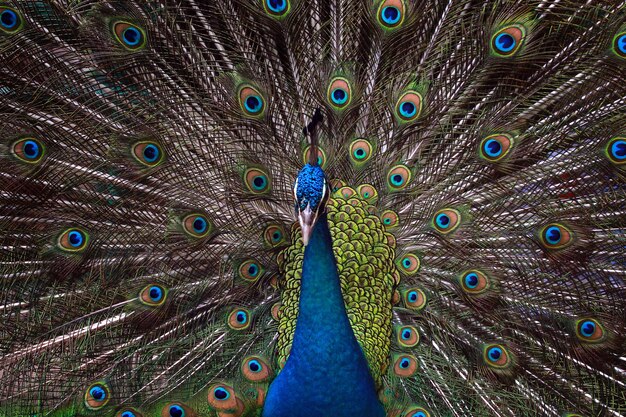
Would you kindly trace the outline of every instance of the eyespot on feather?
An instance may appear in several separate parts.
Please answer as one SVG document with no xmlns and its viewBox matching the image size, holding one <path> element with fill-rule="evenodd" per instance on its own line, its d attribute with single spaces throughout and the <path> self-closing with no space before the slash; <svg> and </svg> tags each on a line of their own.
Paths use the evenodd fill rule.
<svg viewBox="0 0 626 417">
<path fill-rule="evenodd" d="M 335 196 L 341 198 L 345 200 L 347 200 L 356 195 L 356 191 L 353 188 L 346 186 L 339 188 L 335 193 Z"/>
<path fill-rule="evenodd" d="M 326 162 L 326 155 L 323 149 L 318 146 L 317 149 L 317 163 L 321 168 L 325 168 Z M 310 153 L 311 151 L 311 147 L 307 146 L 303 154 L 303 163 L 305 164 L 309 162 Z"/>
<path fill-rule="evenodd" d="M 414 254 L 406 254 L 406 255 L 397 259 L 396 262 L 398 269 L 406 275 L 415 275 L 419 270 L 421 263 L 419 257 Z"/>
<path fill-rule="evenodd" d="M 418 311 L 424 308 L 427 302 L 427 298 L 425 294 L 421 289 L 417 288 L 412 288 L 402 291 L 403 301 L 405 307 L 413 310 Z"/>
<path fill-rule="evenodd" d="M 264 115 L 266 107 L 266 102 L 263 95 L 255 88 L 249 85 L 240 86 L 238 93 L 240 107 L 246 116 L 254 118 L 260 118 Z"/>
<path fill-rule="evenodd" d="M 188 215 L 183 218 L 182 222 L 183 230 L 190 236 L 196 238 L 201 238 L 205 237 L 210 233 L 212 228 L 211 224 L 205 215 L 198 213 L 194 213 Z"/>
<path fill-rule="evenodd" d="M 422 110 L 423 100 L 422 95 L 416 91 L 410 90 L 401 95 L 397 101 L 395 107 L 395 114 L 398 120 L 402 122 L 411 122 L 417 119 L 420 115 Z"/>
<path fill-rule="evenodd" d="M 505 27 L 497 31 L 491 38 L 491 50 L 494 55 L 500 57 L 510 57 L 516 54 L 522 46 L 526 36 L 526 30 L 523 25 L 514 24 Z"/>
<path fill-rule="evenodd" d="M 337 110 L 341 110 L 347 107 L 350 103 L 352 99 L 352 92 L 351 87 L 349 82 L 346 78 L 340 77 L 334 77 L 331 81 L 327 90 L 327 98 L 328 102 L 333 108 Z"/>
<path fill-rule="evenodd" d="M 135 409 L 126 407 L 119 411 L 118 411 L 115 417 L 142 417 L 144 416 Z"/>
<path fill-rule="evenodd" d="M 390 210 L 384 210 L 380 217 L 383 224 L 387 230 L 393 229 L 399 225 L 399 218 L 398 214 L 394 211 Z"/>
<path fill-rule="evenodd" d="M 403 347 L 413 347 L 419 344 L 419 334 L 416 328 L 412 326 L 401 326 L 396 329 L 396 335 L 397 333 L 396 339 L 399 345 Z"/>
<path fill-rule="evenodd" d="M 540 239 L 541 243 L 546 249 L 553 250 L 557 250 L 565 248 L 573 243 L 574 237 L 572 231 L 562 224 L 556 223 L 550 223 L 542 228 L 540 232 Z"/>
<path fill-rule="evenodd" d="M 393 370 L 395 375 L 402 378 L 411 377 L 416 373 L 417 369 L 417 362 L 414 356 L 410 355 L 397 355 L 394 363 Z"/>
<path fill-rule="evenodd" d="M 349 153 L 350 159 L 353 164 L 358 166 L 363 164 L 370 160 L 372 156 L 373 152 L 373 148 L 372 143 L 365 139 L 357 139 L 350 143 L 349 149 Z"/>
<path fill-rule="evenodd" d="M 278 247 L 283 245 L 287 242 L 286 233 L 282 226 L 275 224 L 271 224 L 264 229 L 263 236 L 264 241 L 267 246 L 272 247 Z"/>
<path fill-rule="evenodd" d="M 45 152 L 45 148 L 41 141 L 32 137 L 25 137 L 27 138 L 22 138 L 14 142 L 11 149 L 14 156 L 21 161 L 30 164 L 38 164 L 44 158 Z"/>
<path fill-rule="evenodd" d="M 459 278 L 459 280 L 461 287 L 466 293 L 471 294 L 479 294 L 484 292 L 488 290 L 489 286 L 489 280 L 487 276 L 482 272 L 478 270 L 468 270 L 463 273 Z"/>
<path fill-rule="evenodd" d="M 356 191 L 361 198 L 367 201 L 371 204 L 375 204 L 378 199 L 378 193 L 376 189 L 372 185 L 368 184 L 363 184 L 358 186 Z"/>
<path fill-rule="evenodd" d="M 291 2 L 288 0 L 261 0 L 263 4 L 264 9 L 267 14 L 279 20 L 287 16 L 291 9 Z"/>
<path fill-rule="evenodd" d="M 164 159 L 164 153 L 161 147 L 157 142 L 151 141 L 142 141 L 136 143 L 132 145 L 131 152 L 132 156 L 140 163 L 148 167 L 154 167 L 160 164 Z"/>
<path fill-rule="evenodd" d="M 481 141 L 479 149 L 479 156 L 483 159 L 489 162 L 498 162 L 507 156 L 514 142 L 510 136 L 506 134 L 494 134 L 488 136 Z"/>
<path fill-rule="evenodd" d="M 79 228 L 73 227 L 75 228 L 70 228 L 61 233 L 57 240 L 57 246 L 64 251 L 69 252 L 81 252 L 87 247 L 89 240 L 89 236 L 86 232 Z"/>
<path fill-rule="evenodd" d="M 91 410 L 99 410 L 106 406 L 110 399 L 110 392 L 109 388 L 106 383 L 102 382 L 98 382 L 89 386 L 86 391 L 84 397 L 84 403 L 87 408 Z"/>
<path fill-rule="evenodd" d="M 230 386 L 222 383 L 218 383 L 211 386 L 208 390 L 208 404 L 214 409 L 218 411 L 235 411 L 238 407 L 238 401 L 234 389 Z"/>
<path fill-rule="evenodd" d="M 265 381 L 270 377 L 272 373 L 270 368 L 266 361 L 259 357 L 255 356 L 251 356 L 244 359 L 242 363 L 241 369 L 242 373 L 247 380 L 253 382 L 261 382 Z"/>
<path fill-rule="evenodd" d="M 236 330 L 242 330 L 248 328 L 251 322 L 251 315 L 247 309 L 239 308 L 235 308 L 237 309 L 232 310 L 228 317 L 227 323 L 231 329 Z"/>
<path fill-rule="evenodd" d="M 142 289 L 138 297 L 140 302 L 145 305 L 152 307 L 156 307 L 162 305 L 166 301 L 167 295 L 167 290 L 162 286 L 158 284 L 150 284 Z"/>
<path fill-rule="evenodd" d="M 438 211 L 434 215 L 432 224 L 435 230 L 443 234 L 448 234 L 452 232 L 457 229 L 460 224 L 461 218 L 460 212 L 455 209 L 450 208 L 446 208 Z"/>
<path fill-rule="evenodd" d="M 250 282 L 254 282 L 257 280 L 263 275 L 264 271 L 263 267 L 254 259 L 248 259 L 240 264 L 238 269 L 238 273 L 239 277 L 245 280 Z"/>
<path fill-rule="evenodd" d="M 425 409 L 421 407 L 414 407 L 416 408 L 412 408 L 406 412 L 404 414 L 405 417 L 431 417 L 431 414 Z"/>
<path fill-rule="evenodd" d="M 377 22 L 384 30 L 394 30 L 402 26 L 406 16 L 406 8 L 404 0 L 383 0 L 377 10 Z"/>
<path fill-rule="evenodd" d="M 388 172 L 387 177 L 387 183 L 391 190 L 399 190 L 403 189 L 408 185 L 411 180 L 412 175 L 411 172 L 407 166 L 401 164 L 393 166 Z"/>
<path fill-rule="evenodd" d="M 626 137 L 614 137 L 607 143 L 607 147 L 605 149 L 605 153 L 607 157 L 613 164 L 618 165 L 622 165 L 626 164 Z"/>
<path fill-rule="evenodd" d="M 117 41 L 125 48 L 130 51 L 137 51 L 146 46 L 146 35 L 143 29 L 131 23 L 123 21 L 117 21 L 112 23 L 112 31 Z"/>
<path fill-rule="evenodd" d="M 512 363 L 511 359 L 510 354 L 506 348 L 502 345 L 498 344 L 491 344 L 485 346 L 483 350 L 483 358 L 485 363 L 489 366 L 495 368 L 500 368 L 500 369 L 509 367 Z"/>
<path fill-rule="evenodd" d="M 623 31 L 614 36 L 612 45 L 613 47 L 613 52 L 619 57 L 626 60 L 626 31 Z"/>
<path fill-rule="evenodd" d="M 580 340 L 587 343 L 600 343 L 606 340 L 606 333 L 603 327 L 597 320 L 590 318 L 585 318 L 576 321 L 576 335 L 578 338 Z"/>
<path fill-rule="evenodd" d="M 254 194 L 261 194 L 269 192 L 271 188 L 271 179 L 269 175 L 263 170 L 259 168 L 250 168 L 245 171 L 244 176 L 244 182 L 248 190 Z"/>
<path fill-rule="evenodd" d="M 18 32 L 23 28 L 24 24 L 24 20 L 22 16 L 18 10 L 12 8 L 5 5 L 0 5 L 0 31 L 8 35 L 14 34 Z"/>
<path fill-rule="evenodd" d="M 172 402 L 166 404 L 161 410 L 161 417 L 195 417 L 195 415 L 191 409 L 186 405 L 182 403 L 178 402 Z"/>
</svg>

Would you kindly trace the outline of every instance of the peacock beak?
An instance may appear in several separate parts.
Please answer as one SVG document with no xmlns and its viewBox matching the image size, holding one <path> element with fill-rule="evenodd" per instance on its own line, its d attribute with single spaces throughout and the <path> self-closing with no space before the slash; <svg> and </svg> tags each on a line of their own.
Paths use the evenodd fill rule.
<svg viewBox="0 0 626 417">
<path fill-rule="evenodd" d="M 298 216 L 299 222 L 301 227 L 303 243 L 307 246 L 314 227 L 317 220 L 317 210 L 313 211 L 308 204 L 304 210 L 299 211 Z"/>
</svg>

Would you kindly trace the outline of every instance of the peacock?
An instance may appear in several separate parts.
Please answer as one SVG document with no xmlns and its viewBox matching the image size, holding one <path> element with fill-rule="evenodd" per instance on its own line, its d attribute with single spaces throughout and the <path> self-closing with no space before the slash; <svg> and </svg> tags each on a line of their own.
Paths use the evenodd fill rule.
<svg viewBox="0 0 626 417">
<path fill-rule="evenodd" d="M 626 416 L 626 0 L 609 0 L 0 0 L 0 416 L 59 417 L 303 417 Z"/>
</svg>

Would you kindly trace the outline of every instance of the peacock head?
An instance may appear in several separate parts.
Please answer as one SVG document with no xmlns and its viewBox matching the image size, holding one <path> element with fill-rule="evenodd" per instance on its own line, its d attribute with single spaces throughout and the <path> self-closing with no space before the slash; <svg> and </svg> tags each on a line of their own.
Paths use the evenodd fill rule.
<svg viewBox="0 0 626 417">
<path fill-rule="evenodd" d="M 320 215 L 324 210 L 325 205 L 329 197 L 329 188 L 322 168 L 316 164 L 307 163 L 300 171 L 298 175 L 294 186 L 295 206 L 295 210 L 301 227 L 303 242 L 306 247 L 315 225 Z"/>
</svg>

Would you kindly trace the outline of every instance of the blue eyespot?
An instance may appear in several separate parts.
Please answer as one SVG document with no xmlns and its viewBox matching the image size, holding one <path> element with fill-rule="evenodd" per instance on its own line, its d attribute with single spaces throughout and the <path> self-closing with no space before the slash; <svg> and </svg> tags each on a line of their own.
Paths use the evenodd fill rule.
<svg viewBox="0 0 626 417">
<path fill-rule="evenodd" d="M 406 268 L 410 267 L 411 265 L 411 260 L 408 258 L 404 258 L 402 262 L 403 262 L 403 266 Z"/>
<path fill-rule="evenodd" d="M 281 13 L 286 10 L 287 6 L 287 4 L 286 0 L 266 0 L 266 5 L 269 9 L 272 12 L 277 13 Z"/>
<path fill-rule="evenodd" d="M 554 245 L 558 244 L 561 240 L 561 232 L 559 227 L 555 226 L 551 226 L 546 229 L 544 233 L 545 235 L 545 239 L 549 244 Z"/>
<path fill-rule="evenodd" d="M 416 291 L 413 291 L 409 292 L 407 297 L 410 302 L 414 302 L 418 300 L 418 295 Z"/>
<path fill-rule="evenodd" d="M 41 149 L 39 145 L 35 141 L 31 140 L 28 140 L 23 143 L 23 153 L 26 158 L 31 160 L 36 159 L 41 155 Z"/>
<path fill-rule="evenodd" d="M 437 226 L 443 229 L 445 229 L 449 227 L 450 223 L 450 218 L 447 214 L 443 213 L 440 213 L 440 214 L 436 216 L 436 222 Z"/>
<path fill-rule="evenodd" d="M 384 23 L 388 25 L 395 25 L 400 21 L 401 17 L 401 12 L 397 7 L 393 6 L 387 6 L 382 9 L 381 16 Z"/>
<path fill-rule="evenodd" d="M 402 332 L 402 338 L 405 340 L 407 340 L 411 338 L 411 334 L 412 334 L 410 330 L 408 329 L 407 329 Z"/>
<path fill-rule="evenodd" d="M 143 156 L 145 161 L 149 163 L 155 162 L 159 157 L 160 152 L 158 148 L 154 145 L 152 144 L 147 144 L 143 150 Z"/>
<path fill-rule="evenodd" d="M 151 286 L 149 289 L 149 295 L 150 299 L 154 302 L 158 302 L 162 300 L 163 296 L 163 289 L 158 286 Z"/>
<path fill-rule="evenodd" d="M 261 190 L 265 189 L 267 184 L 267 180 L 264 176 L 260 175 L 254 177 L 252 181 L 252 185 L 255 190 Z"/>
<path fill-rule="evenodd" d="M 403 358 L 400 363 L 399 366 L 400 368 L 405 369 L 409 367 L 410 366 L 410 362 L 407 358 Z"/>
<path fill-rule="evenodd" d="M 517 43 L 515 39 L 511 34 L 504 32 L 497 35 L 494 42 L 495 46 L 500 52 L 505 53 L 512 51 L 515 47 Z"/>
<path fill-rule="evenodd" d="M 0 13 L 0 25 L 4 28 L 10 30 L 15 28 L 19 24 L 19 19 L 17 15 L 14 11 L 9 9 L 6 9 Z"/>
<path fill-rule="evenodd" d="M 626 140 L 616 140 L 611 144 L 610 151 L 611 155 L 614 160 L 621 161 L 626 161 Z M 622 37 L 626 39 L 626 34 Z"/>
<path fill-rule="evenodd" d="M 496 362 L 499 360 L 503 353 L 502 349 L 498 347 L 491 347 L 488 351 L 488 357 L 492 362 Z"/>
<path fill-rule="evenodd" d="M 595 333 L 596 329 L 596 324 L 592 321 L 588 320 L 583 322 L 580 326 L 580 330 L 581 334 L 585 337 L 590 337 Z"/>
<path fill-rule="evenodd" d="M 251 263 L 248 267 L 248 274 L 253 277 L 257 275 L 259 271 L 259 269 L 257 265 L 253 263 Z"/>
<path fill-rule="evenodd" d="M 204 233 L 207 229 L 208 226 L 207 222 L 204 218 L 200 217 L 196 217 L 193 222 L 193 229 L 196 233 L 200 234 Z"/>
<path fill-rule="evenodd" d="M 621 33 L 616 36 L 614 42 L 614 48 L 616 49 L 616 53 L 623 57 L 626 57 L 626 33 Z"/>
<path fill-rule="evenodd" d="M 262 369 L 262 365 L 256 360 L 250 360 L 248 363 L 248 367 L 250 371 L 256 373 L 261 371 Z"/>
<path fill-rule="evenodd" d="M 225 389 L 221 387 L 218 387 L 214 389 L 214 395 L 216 399 L 221 400 L 221 401 L 226 400 L 230 397 L 230 393 Z"/>
<path fill-rule="evenodd" d="M 239 311 L 236 316 L 236 321 L 241 324 L 245 324 L 247 321 L 247 315 L 245 312 L 241 311 Z"/>
<path fill-rule="evenodd" d="M 136 414 L 131 411 L 124 411 L 121 415 L 121 417 L 136 417 Z"/>
<path fill-rule="evenodd" d="M 79 247 L 83 244 L 84 240 L 84 236 L 83 233 L 77 230 L 72 230 L 68 235 L 68 240 L 71 246 L 77 248 L 75 247 Z"/>
<path fill-rule="evenodd" d="M 244 105 L 245 108 L 249 113 L 254 114 L 258 113 L 262 110 L 263 106 L 263 102 L 261 97 L 257 95 L 251 95 L 245 98 Z"/>
<path fill-rule="evenodd" d="M 272 235 L 272 240 L 273 242 L 277 242 L 281 240 L 282 236 L 282 233 L 279 231 L 275 231 Z"/>
<path fill-rule="evenodd" d="M 171 405 L 169 408 L 169 413 L 170 417 L 185 417 L 185 411 L 181 406 L 177 405 Z"/>
<path fill-rule="evenodd" d="M 503 151 L 503 150 L 502 146 L 500 142 L 494 139 L 490 139 L 486 141 L 485 140 L 483 147 L 483 151 L 486 155 L 490 157 L 495 158 L 501 155 Z"/>
<path fill-rule="evenodd" d="M 465 276 L 465 284 L 468 288 L 473 289 L 477 287 L 479 282 L 478 274 L 474 273 L 470 273 Z"/>
<path fill-rule="evenodd" d="M 134 46 L 138 45 L 141 41 L 142 35 L 140 31 L 136 28 L 132 26 L 125 29 L 122 34 L 122 37 L 125 43 L 129 46 Z"/>
<path fill-rule="evenodd" d="M 420 411 L 421 412 L 418 412 L 412 415 L 411 417 L 427 417 L 425 413 Z"/>
<path fill-rule="evenodd" d="M 365 150 L 361 148 L 357 148 L 354 152 L 354 154 L 355 158 L 360 159 L 361 159 L 365 158 L 366 154 Z"/>
<path fill-rule="evenodd" d="M 106 391 L 100 386 L 93 386 L 89 391 L 89 395 L 95 400 L 99 402 L 103 401 L 106 397 Z"/>
<path fill-rule="evenodd" d="M 391 180 L 392 184 L 396 186 L 400 186 L 404 183 L 404 179 L 402 175 L 398 174 L 395 174 L 391 176 Z"/>
<path fill-rule="evenodd" d="M 345 104 L 348 99 L 348 94 L 344 89 L 340 88 L 336 88 L 331 92 L 331 96 L 332 100 L 335 104 L 340 105 Z"/>
<path fill-rule="evenodd" d="M 405 102 L 400 103 L 399 108 L 401 116 L 405 118 L 410 118 L 416 115 L 417 109 L 414 103 L 413 103 L 409 101 L 405 101 Z"/>
</svg>

